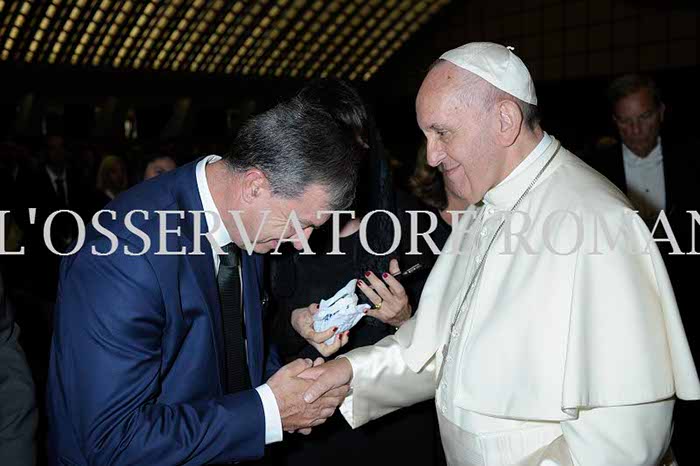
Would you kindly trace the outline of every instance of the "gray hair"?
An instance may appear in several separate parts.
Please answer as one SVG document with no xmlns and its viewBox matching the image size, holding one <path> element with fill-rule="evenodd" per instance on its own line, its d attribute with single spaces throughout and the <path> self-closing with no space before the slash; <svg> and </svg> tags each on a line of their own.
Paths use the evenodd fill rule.
<svg viewBox="0 0 700 466">
<path fill-rule="evenodd" d="M 354 200 L 359 162 L 367 154 L 360 135 L 366 122 L 366 110 L 356 92 L 343 82 L 326 80 L 309 85 L 296 96 L 249 120 L 241 129 L 225 161 L 232 170 L 241 172 L 253 168 L 261 170 L 267 178 L 274 195 L 289 199 L 300 197 L 310 185 L 322 185 L 328 192 L 331 210 L 345 209 Z"/>
<path fill-rule="evenodd" d="M 528 103 L 494 86 L 484 79 L 475 74 L 471 73 L 462 73 L 463 84 L 461 89 L 460 98 L 465 104 L 482 112 L 489 110 L 500 101 L 505 100 L 509 100 L 515 102 L 518 106 L 522 114 L 525 125 L 533 132 L 539 124 L 541 119 L 538 107 Z M 440 64 L 448 61 L 441 59 L 437 59 L 429 68 L 428 72 L 435 68 Z"/>
</svg>

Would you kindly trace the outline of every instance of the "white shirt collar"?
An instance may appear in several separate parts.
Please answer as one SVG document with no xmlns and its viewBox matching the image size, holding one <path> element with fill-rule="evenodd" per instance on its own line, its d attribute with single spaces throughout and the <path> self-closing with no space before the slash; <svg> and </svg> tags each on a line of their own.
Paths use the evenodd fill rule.
<svg viewBox="0 0 700 466">
<path fill-rule="evenodd" d="M 198 162 L 196 169 L 197 186 L 201 201 L 203 210 L 207 212 L 212 212 L 216 214 L 219 219 L 223 219 L 223 215 L 231 215 L 226 212 L 222 213 L 219 212 L 213 199 L 206 177 L 206 166 L 211 163 L 221 160 L 221 157 L 216 155 L 209 155 Z M 214 239 L 219 247 L 223 247 L 232 242 L 229 233 L 221 221 L 218 229 L 214 230 L 213 220 L 209 214 L 205 215 L 207 227 L 207 231 L 211 232 Z"/>
<path fill-rule="evenodd" d="M 640 157 L 624 144 L 622 146 L 623 159 L 625 164 L 626 165 L 631 168 L 640 167 L 649 167 L 663 163 L 661 138 L 659 137 L 656 145 L 646 157 Z"/>
<path fill-rule="evenodd" d="M 47 174 L 50 178 L 51 181 L 55 186 L 57 178 L 61 177 L 64 183 L 65 183 L 66 176 L 66 172 L 65 168 L 60 172 L 58 173 L 54 172 L 48 165 L 45 166 Z"/>
</svg>

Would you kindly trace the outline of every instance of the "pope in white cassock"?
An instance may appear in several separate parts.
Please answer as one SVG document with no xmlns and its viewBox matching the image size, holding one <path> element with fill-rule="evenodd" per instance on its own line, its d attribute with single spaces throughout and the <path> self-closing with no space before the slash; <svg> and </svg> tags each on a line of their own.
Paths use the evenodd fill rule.
<svg viewBox="0 0 700 466">
<path fill-rule="evenodd" d="M 665 267 L 646 227 L 619 190 L 542 130 L 537 121 L 535 88 L 527 68 L 510 49 L 493 43 L 471 43 L 448 52 L 431 68 L 419 91 L 416 104 L 418 123 L 427 138 L 429 164 L 440 167 L 449 188 L 474 206 L 462 218 L 427 281 L 417 313 L 392 336 L 309 370 L 305 376 L 318 379 L 306 394 L 307 402 L 329 389 L 351 381 L 352 390 L 340 410 L 354 428 L 400 408 L 435 397 L 444 448 L 450 465 L 540 465 L 621 466 L 675 464 L 670 448 L 674 399 L 700 399 L 700 385 Z"/>
</svg>

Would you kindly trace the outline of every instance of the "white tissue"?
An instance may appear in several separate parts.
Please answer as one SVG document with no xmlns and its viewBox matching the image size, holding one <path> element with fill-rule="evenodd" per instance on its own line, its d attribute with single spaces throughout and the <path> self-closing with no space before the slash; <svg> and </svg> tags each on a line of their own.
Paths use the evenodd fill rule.
<svg viewBox="0 0 700 466">
<path fill-rule="evenodd" d="M 321 332 L 333 327 L 338 327 L 338 329 L 332 337 L 324 342 L 329 345 L 333 343 L 337 334 L 342 333 L 352 328 L 365 315 L 364 311 L 372 306 L 365 304 L 357 305 L 358 299 L 355 290 L 357 280 L 353 279 L 336 293 L 332 298 L 322 300 L 319 305 L 319 310 L 314 316 L 314 331 Z"/>
</svg>

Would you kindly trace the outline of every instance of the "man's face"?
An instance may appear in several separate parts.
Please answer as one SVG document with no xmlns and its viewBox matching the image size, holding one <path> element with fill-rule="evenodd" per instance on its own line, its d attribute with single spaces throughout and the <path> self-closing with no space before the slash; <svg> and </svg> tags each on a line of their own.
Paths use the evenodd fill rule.
<svg viewBox="0 0 700 466">
<path fill-rule="evenodd" d="M 664 115 L 664 105 L 657 106 L 649 89 L 644 88 L 621 99 L 615 104 L 613 118 L 623 142 L 632 152 L 641 157 L 646 157 L 656 145 Z"/>
<path fill-rule="evenodd" d="M 484 112 L 466 105 L 459 92 L 469 92 L 469 89 L 460 89 L 464 82 L 459 73 L 466 73 L 450 63 L 442 63 L 429 72 L 419 91 L 416 106 L 418 124 L 427 138 L 427 160 L 430 165 L 438 168 L 443 174 L 447 189 L 471 204 L 479 202 L 485 194 L 496 182 L 496 170 L 493 144 L 488 143 L 489 122 L 484 120 Z"/>
<path fill-rule="evenodd" d="M 285 230 L 290 214 L 294 211 L 302 227 L 304 236 L 308 240 L 313 230 L 323 224 L 330 218 L 330 214 L 325 214 L 318 218 L 316 212 L 328 210 L 329 200 L 327 189 L 319 185 L 310 185 L 302 195 L 296 198 L 288 199 L 273 195 L 267 198 L 267 202 L 258 209 L 253 209 L 243 214 L 248 234 L 252 242 L 257 231 L 261 228 L 259 239 L 254 249 L 258 253 L 266 253 L 272 251 L 277 247 L 280 238 L 287 239 L 298 236 L 291 221 L 289 227 Z M 260 227 L 263 217 L 261 210 L 270 210 L 264 224 Z M 301 241 L 294 241 L 294 247 L 300 251 L 303 247 Z"/>
</svg>

